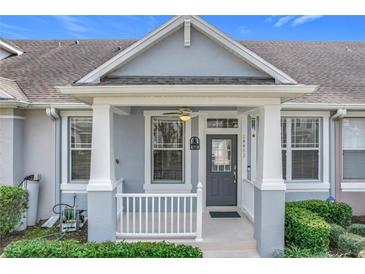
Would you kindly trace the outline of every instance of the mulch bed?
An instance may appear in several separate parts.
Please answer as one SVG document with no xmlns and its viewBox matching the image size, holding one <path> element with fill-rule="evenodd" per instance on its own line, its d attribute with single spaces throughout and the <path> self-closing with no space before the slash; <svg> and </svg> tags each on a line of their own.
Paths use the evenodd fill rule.
<svg viewBox="0 0 365 274">
<path fill-rule="evenodd" d="M 62 239 L 73 239 L 77 240 L 82 243 L 87 242 L 87 234 L 88 229 L 87 227 L 87 222 L 80 231 L 64 233 L 63 237 L 60 233 L 58 236 L 59 229 L 58 227 L 48 228 L 42 228 L 41 225 L 47 220 L 41 220 L 33 227 L 29 227 L 23 231 L 16 231 L 0 239 L 0 255 L 2 254 L 5 247 L 12 242 L 25 239 L 34 239 L 39 237 L 43 237 L 50 234 L 57 234 L 51 237 L 57 238 L 62 236 Z M 36 233 L 31 232 L 36 230 Z"/>
</svg>

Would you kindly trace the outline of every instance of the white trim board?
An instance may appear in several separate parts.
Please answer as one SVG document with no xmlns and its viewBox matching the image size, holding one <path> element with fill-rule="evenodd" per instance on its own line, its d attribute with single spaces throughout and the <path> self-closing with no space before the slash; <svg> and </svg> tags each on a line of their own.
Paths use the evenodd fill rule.
<svg viewBox="0 0 365 274">
<path fill-rule="evenodd" d="M 126 63 L 130 60 L 154 45 L 180 28 L 184 27 L 186 20 L 189 20 L 189 26 L 192 26 L 231 52 L 251 65 L 263 71 L 274 78 L 278 83 L 291 84 L 297 84 L 297 82 L 288 75 L 263 59 L 236 41 L 235 41 L 216 28 L 197 16 L 187 16 L 183 15 L 174 17 L 154 31 L 140 40 L 136 42 L 103 64 L 80 79 L 77 83 L 92 83 L 99 82 L 101 77 Z"/>
<path fill-rule="evenodd" d="M 151 120 L 153 116 L 163 116 L 163 113 L 177 111 L 173 109 L 174 110 L 166 110 L 144 111 L 145 125 L 145 137 L 144 158 L 145 168 L 144 172 L 145 176 L 145 179 L 143 187 L 146 193 L 162 192 L 166 193 L 175 192 L 184 193 L 191 192 L 192 188 L 191 175 L 191 153 L 189 145 L 189 141 L 191 136 L 191 120 L 185 122 L 185 147 L 184 154 L 185 152 L 184 163 L 184 183 L 178 183 L 174 184 L 170 183 L 152 183 L 151 169 L 152 167 L 151 155 L 152 151 L 151 146 Z"/>
<path fill-rule="evenodd" d="M 199 111 L 199 125 L 198 136 L 200 140 L 199 160 L 198 171 L 198 181 L 202 183 L 203 187 L 203 204 L 206 209 L 206 136 L 209 134 L 233 135 L 237 135 L 237 205 L 239 208 L 242 204 L 242 148 L 242 127 L 243 115 L 237 113 L 237 111 Z M 231 118 L 238 119 L 239 127 L 234 129 L 216 128 L 213 129 L 207 128 L 207 118 Z"/>
</svg>

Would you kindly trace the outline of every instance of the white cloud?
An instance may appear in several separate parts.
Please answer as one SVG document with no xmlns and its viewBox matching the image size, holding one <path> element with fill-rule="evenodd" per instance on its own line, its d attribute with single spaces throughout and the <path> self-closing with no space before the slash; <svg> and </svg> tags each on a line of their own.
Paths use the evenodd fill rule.
<svg viewBox="0 0 365 274">
<path fill-rule="evenodd" d="M 75 16 L 56 16 L 57 19 L 70 31 L 77 33 L 84 33 L 88 31 L 87 25 L 86 27 L 84 23 L 80 18 L 79 18 Z"/>
<path fill-rule="evenodd" d="M 313 21 L 318 19 L 322 17 L 323 16 L 316 16 L 312 15 L 310 16 L 301 16 L 297 18 L 292 22 L 292 26 L 297 26 Z"/>
<path fill-rule="evenodd" d="M 239 32 L 242 34 L 249 33 L 250 31 L 251 30 L 247 27 L 245 26 L 240 26 L 239 28 Z"/>
<path fill-rule="evenodd" d="M 283 16 L 285 17 L 281 17 L 274 25 L 274 27 L 279 27 L 277 28 L 281 27 L 290 21 L 294 16 Z"/>
</svg>

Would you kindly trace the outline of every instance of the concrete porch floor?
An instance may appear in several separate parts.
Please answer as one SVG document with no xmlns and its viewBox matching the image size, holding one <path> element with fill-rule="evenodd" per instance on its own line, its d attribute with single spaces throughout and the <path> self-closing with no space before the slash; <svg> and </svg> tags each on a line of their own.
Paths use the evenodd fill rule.
<svg viewBox="0 0 365 274">
<path fill-rule="evenodd" d="M 204 210 L 203 217 L 203 242 L 193 242 L 190 244 L 201 247 L 205 257 L 220 258 L 257 258 L 259 256 L 256 250 L 256 242 L 253 236 L 254 230 L 253 225 L 244 214 L 244 213 L 235 207 L 219 207 L 217 208 L 209 207 Z M 211 218 L 209 212 L 210 211 L 238 211 L 242 218 Z"/>
<path fill-rule="evenodd" d="M 203 213 L 203 241 L 198 242 L 193 239 L 167 239 L 167 241 L 175 243 L 181 243 L 193 245 L 202 249 L 205 258 L 257 258 L 259 256 L 256 250 L 256 242 L 253 236 L 254 230 L 253 225 L 244 214 L 243 212 L 236 207 L 207 207 Z M 241 218 L 211 218 L 209 211 L 236 211 L 240 214 Z M 161 241 L 162 239 L 127 239 L 127 241 Z"/>
</svg>

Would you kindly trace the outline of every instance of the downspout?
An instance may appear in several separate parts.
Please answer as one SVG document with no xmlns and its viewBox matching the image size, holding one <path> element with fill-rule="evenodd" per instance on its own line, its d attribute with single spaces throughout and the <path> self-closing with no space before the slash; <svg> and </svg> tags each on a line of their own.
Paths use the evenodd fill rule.
<svg viewBox="0 0 365 274">
<path fill-rule="evenodd" d="M 46 113 L 48 117 L 52 120 L 53 124 L 53 139 L 54 149 L 53 147 L 54 163 L 54 198 L 53 203 L 56 204 L 60 203 L 61 201 L 60 181 L 61 169 L 60 155 L 61 147 L 61 122 L 60 117 L 56 109 L 52 107 L 48 107 L 47 109 L 46 107 Z"/>
<path fill-rule="evenodd" d="M 343 107 L 338 109 L 337 109 L 336 113 L 330 117 L 330 160 L 330 196 L 331 196 L 336 199 L 336 120 L 341 119 L 345 117 L 347 113 L 347 109 Z"/>
</svg>

